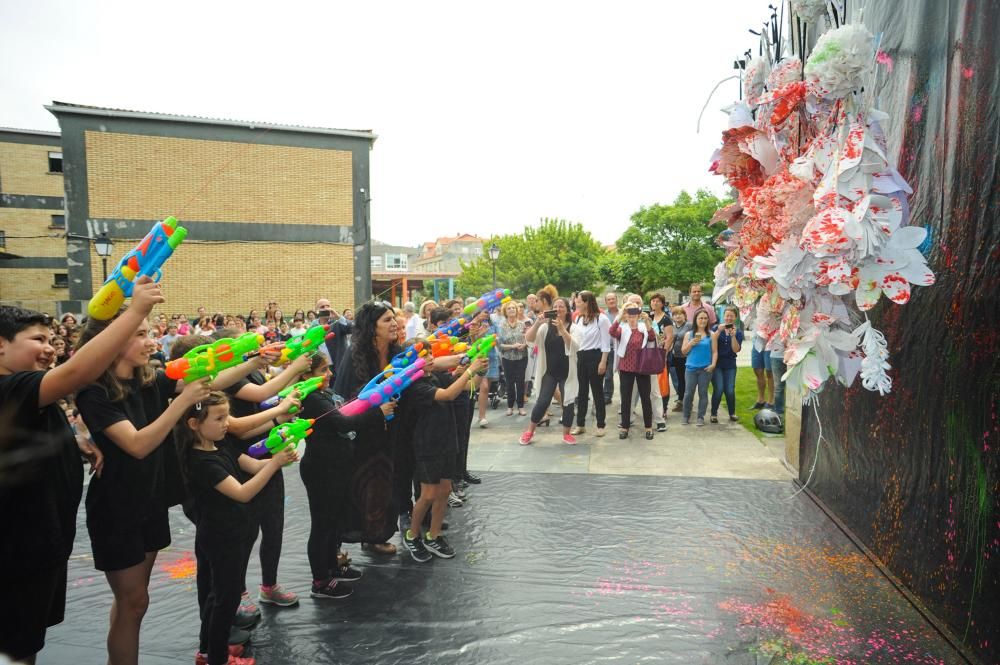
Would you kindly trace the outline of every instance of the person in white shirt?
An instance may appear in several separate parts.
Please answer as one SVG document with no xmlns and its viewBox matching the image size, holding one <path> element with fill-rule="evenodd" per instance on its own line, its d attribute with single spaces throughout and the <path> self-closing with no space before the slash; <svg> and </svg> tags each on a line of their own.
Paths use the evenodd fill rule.
<svg viewBox="0 0 1000 665">
<path fill-rule="evenodd" d="M 406 340 L 414 338 L 423 331 L 423 321 L 416 313 L 416 308 L 413 302 L 409 301 L 403 304 L 402 310 L 405 321 L 404 331 Z"/>
<path fill-rule="evenodd" d="M 576 311 L 578 315 L 575 324 L 580 339 L 577 354 L 577 373 L 578 387 L 576 425 L 570 433 L 574 435 L 585 433 L 585 425 L 588 407 L 588 393 L 593 396 L 597 429 L 596 436 L 604 436 L 606 409 L 603 386 L 605 375 L 608 369 L 608 357 L 611 349 L 610 322 L 601 312 L 594 294 L 589 291 L 581 291 L 576 296 Z"/>
</svg>

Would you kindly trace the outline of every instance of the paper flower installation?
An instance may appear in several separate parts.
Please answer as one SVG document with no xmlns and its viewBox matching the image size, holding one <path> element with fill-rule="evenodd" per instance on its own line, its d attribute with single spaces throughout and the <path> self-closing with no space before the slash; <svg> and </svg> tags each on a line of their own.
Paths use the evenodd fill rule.
<svg viewBox="0 0 1000 665">
<path fill-rule="evenodd" d="M 788 371 L 783 378 L 817 394 L 831 377 L 849 386 L 860 373 L 864 388 L 884 394 L 891 390 L 886 338 L 866 320 L 859 327 L 856 322 L 884 296 L 897 305 L 910 301 L 912 285 L 931 286 L 935 278 L 919 248 L 928 231 L 910 224 L 907 197 L 913 191 L 889 161 L 882 125 L 889 116 L 867 105 L 861 91 L 876 65 L 874 37 L 863 25 L 849 24 L 823 34 L 804 65 L 793 57 L 771 64 L 757 58 L 747 67 L 743 102 L 730 106 L 729 126 L 711 167 L 735 189 L 737 202 L 718 211 L 711 222 L 728 226 L 718 237 L 729 254 L 717 267 L 714 299 L 732 301 L 769 350 L 783 352 Z M 817 22 L 825 13 L 825 2 L 793 1 L 793 10 L 807 22 Z"/>
</svg>

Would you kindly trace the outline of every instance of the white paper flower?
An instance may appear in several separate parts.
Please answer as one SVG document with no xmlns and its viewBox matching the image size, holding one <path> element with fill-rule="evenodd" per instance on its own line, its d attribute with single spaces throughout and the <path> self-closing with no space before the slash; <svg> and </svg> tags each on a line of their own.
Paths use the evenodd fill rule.
<svg viewBox="0 0 1000 665">
<path fill-rule="evenodd" d="M 851 332 L 831 327 L 835 319 L 829 315 L 815 314 L 807 321 L 802 319 L 797 335 L 787 341 L 784 360 L 789 369 L 781 379 L 801 386 L 809 391 L 818 392 L 829 377 L 837 376 L 841 363 L 841 356 L 850 354 L 857 348 L 858 340 Z M 847 377 L 839 377 L 846 384 Z"/>
<path fill-rule="evenodd" d="M 811 290 L 815 283 L 815 271 L 818 260 L 812 255 L 799 247 L 797 238 L 789 238 L 771 248 L 768 255 L 755 257 L 756 273 L 760 278 L 772 278 L 778 286 L 778 291 L 781 296 L 790 300 L 802 299 L 804 293 Z"/>
<path fill-rule="evenodd" d="M 767 60 L 761 57 L 755 57 L 747 64 L 743 83 L 744 97 L 747 103 L 751 105 L 755 105 L 764 88 L 765 82 L 769 73 L 769 64 Z"/>
<path fill-rule="evenodd" d="M 897 304 L 905 304 L 910 299 L 910 284 L 929 286 L 935 282 L 935 276 L 927 266 L 925 257 L 917 249 L 926 238 L 926 228 L 909 226 L 900 228 L 892 233 L 887 244 L 878 255 L 868 258 L 860 268 L 856 300 L 858 307 L 864 312 L 875 306 L 882 294 Z"/>
<path fill-rule="evenodd" d="M 872 33 L 862 24 L 848 24 L 822 35 L 817 42 L 805 66 L 805 74 L 813 82 L 818 96 L 830 99 L 841 98 L 862 87 L 864 79 L 871 73 L 875 56 L 874 39 Z"/>
<path fill-rule="evenodd" d="M 868 320 L 853 331 L 854 336 L 860 339 L 863 356 L 861 363 L 860 373 L 863 387 L 871 391 L 877 391 L 883 396 L 891 392 L 892 380 L 886 373 L 891 367 L 887 361 L 889 355 L 888 346 L 883 334 L 872 326 Z"/>
<path fill-rule="evenodd" d="M 814 24 L 822 17 L 826 15 L 827 10 L 826 8 L 827 4 L 826 0 L 791 0 L 791 11 L 805 22 L 810 24 Z"/>
</svg>

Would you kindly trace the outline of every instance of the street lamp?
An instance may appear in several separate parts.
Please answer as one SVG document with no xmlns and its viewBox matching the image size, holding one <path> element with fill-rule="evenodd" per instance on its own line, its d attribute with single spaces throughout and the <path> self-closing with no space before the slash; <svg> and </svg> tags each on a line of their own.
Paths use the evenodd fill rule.
<svg viewBox="0 0 1000 665">
<path fill-rule="evenodd" d="M 496 264 L 501 252 L 501 250 L 494 241 L 488 249 L 489 256 L 492 262 L 493 288 L 495 290 L 497 286 L 496 279 Z"/>
<path fill-rule="evenodd" d="M 102 232 L 99 237 L 95 239 L 94 243 L 97 254 L 102 258 L 103 278 L 106 283 L 108 277 L 107 268 L 107 261 L 113 250 L 113 243 L 106 232 Z"/>
</svg>

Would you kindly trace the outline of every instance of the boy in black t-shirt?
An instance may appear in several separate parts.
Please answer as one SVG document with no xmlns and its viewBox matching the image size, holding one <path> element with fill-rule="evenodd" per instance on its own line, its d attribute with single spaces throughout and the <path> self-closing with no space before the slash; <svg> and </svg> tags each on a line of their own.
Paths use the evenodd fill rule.
<svg viewBox="0 0 1000 665">
<path fill-rule="evenodd" d="M 17 572 L 8 579 L 0 609 L 0 652 L 19 662 L 34 663 L 37 654 L 43 647 L 47 627 L 62 622 L 65 605 L 67 564 L 75 536 L 76 516 L 82 493 L 83 472 L 79 457 L 83 452 L 95 466 L 101 451 L 79 444 L 57 402 L 98 378 L 116 358 L 119 351 L 156 304 L 164 302 L 159 286 L 146 277 L 136 281 L 131 306 L 98 337 L 56 368 L 49 370 L 56 352 L 49 342 L 51 335 L 48 315 L 15 307 L 0 306 L 0 439 L 0 449 L 9 460 L 18 453 L 29 461 L 17 468 L 17 477 L 0 477 L 0 534 L 0 569 Z"/>
<path fill-rule="evenodd" d="M 469 380 L 477 373 L 485 369 L 488 362 L 485 358 L 477 358 L 456 379 L 443 372 L 434 372 L 433 358 L 428 358 L 425 365 L 425 376 L 413 384 L 402 394 L 401 403 L 405 404 L 408 422 L 404 430 L 411 433 L 415 462 L 414 478 L 420 483 L 420 496 L 414 504 L 410 528 L 404 535 L 403 542 L 416 562 L 427 562 L 433 555 L 443 558 L 452 558 L 456 554 L 440 533 L 453 480 L 457 479 L 457 462 L 458 444 L 456 423 L 451 403 L 468 385 Z M 413 529 L 414 525 L 419 531 L 427 510 L 431 509 L 431 526 L 422 540 Z"/>
</svg>

